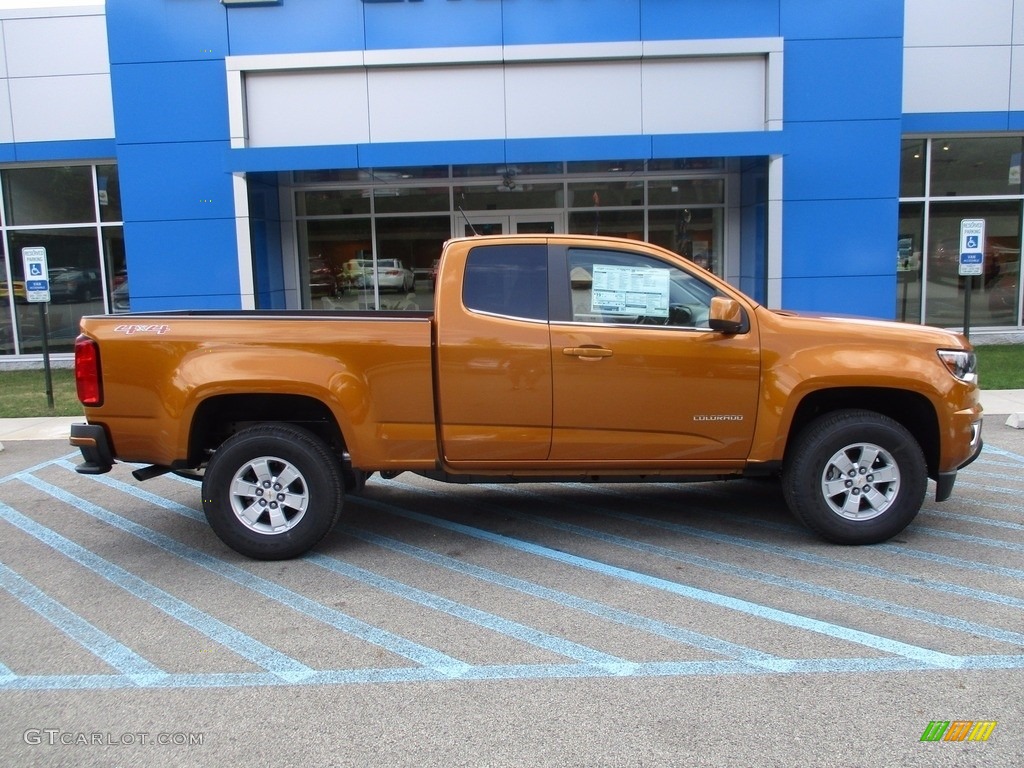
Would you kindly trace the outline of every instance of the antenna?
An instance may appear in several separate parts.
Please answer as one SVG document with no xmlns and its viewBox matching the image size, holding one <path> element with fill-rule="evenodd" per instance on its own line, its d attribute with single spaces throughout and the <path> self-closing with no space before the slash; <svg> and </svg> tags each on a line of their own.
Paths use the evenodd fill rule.
<svg viewBox="0 0 1024 768">
<path fill-rule="evenodd" d="M 457 210 L 461 213 L 465 220 L 469 228 L 472 232 L 474 236 L 479 236 L 479 234 L 465 212 L 462 207 L 462 203 L 464 202 L 465 195 L 463 192 L 460 197 L 460 201 L 457 206 Z"/>
</svg>

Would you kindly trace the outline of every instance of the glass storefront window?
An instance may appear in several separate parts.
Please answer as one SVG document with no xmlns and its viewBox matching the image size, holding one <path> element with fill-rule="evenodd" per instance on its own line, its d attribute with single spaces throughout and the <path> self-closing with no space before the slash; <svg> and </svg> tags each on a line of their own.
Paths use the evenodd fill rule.
<svg viewBox="0 0 1024 768">
<path fill-rule="evenodd" d="M 389 278 L 386 285 L 383 277 L 380 283 L 380 308 L 402 310 L 433 309 L 435 267 L 444 243 L 450 236 L 450 218 L 445 216 L 390 217 L 376 219 L 377 248 L 380 262 L 388 263 L 397 262 L 401 268 L 412 272 L 412 290 L 399 290 L 395 276 Z"/>
<path fill-rule="evenodd" d="M 568 208 L 621 207 L 643 206 L 645 198 L 645 184 L 643 179 L 625 181 L 599 181 L 572 183 L 568 184 Z"/>
<path fill-rule="evenodd" d="M 316 308 L 334 308 L 333 301 L 342 295 L 347 287 L 365 287 L 362 280 L 365 263 L 372 260 L 372 246 L 371 219 L 363 218 L 332 220 L 313 220 L 300 222 L 300 290 L 302 298 L 302 306 Z"/>
<path fill-rule="evenodd" d="M 927 288 L 925 323 L 948 327 L 962 326 L 967 279 L 959 275 L 959 240 L 960 224 L 963 219 L 984 219 L 986 223 L 986 240 L 984 274 L 971 279 L 971 326 L 1006 326 L 1019 324 L 1020 313 L 1017 301 L 1020 271 L 1021 241 L 1021 201 L 979 201 L 975 202 L 934 202 L 930 207 L 928 258 L 926 268 Z"/>
<path fill-rule="evenodd" d="M 17 226 L 52 224 L 81 223 L 96 221 L 91 166 L 63 166 L 55 167 L 7 169 L 3 173 L 3 190 L 7 226 Z"/>
<path fill-rule="evenodd" d="M 454 187 L 455 205 L 469 211 L 504 210 L 549 208 L 562 208 L 563 185 L 559 183 L 545 183 L 539 184 L 518 182 L 510 176 L 507 181 L 502 180 L 495 185 L 460 186 Z"/>
<path fill-rule="evenodd" d="M 1021 195 L 1021 157 L 1024 140 L 1020 137 L 991 137 L 987 138 L 958 138 L 938 139 L 932 140 L 931 173 L 931 195 L 935 197 L 1010 195 Z"/>
<path fill-rule="evenodd" d="M 97 185 L 97 196 L 100 213 L 100 221 L 105 222 L 120 222 L 123 218 L 118 174 L 116 165 L 100 165 L 96 167 Z"/>
<path fill-rule="evenodd" d="M 723 204 L 725 200 L 724 180 L 720 178 L 711 179 L 690 179 L 652 180 L 649 184 L 649 202 L 650 206 L 663 205 L 684 205 L 691 206 L 701 204 Z"/>
<path fill-rule="evenodd" d="M 692 209 L 685 208 L 673 210 L 661 209 L 650 211 L 649 220 L 648 240 L 653 243 L 679 254 L 716 274 L 722 274 L 723 263 L 721 227 L 722 209 L 718 208 Z"/>
<path fill-rule="evenodd" d="M 926 141 L 922 139 L 903 140 L 901 147 L 900 188 L 900 197 L 920 197 L 924 195 L 925 183 L 926 155 Z"/>
<path fill-rule="evenodd" d="M 640 210 L 612 210 L 593 209 L 586 211 L 576 211 L 570 212 L 568 226 L 569 234 L 590 234 L 623 237 L 638 240 L 644 240 L 644 212 Z"/>
<path fill-rule="evenodd" d="M 360 189 L 321 190 L 302 192 L 296 196 L 296 212 L 298 216 L 317 216 L 369 214 L 371 209 L 370 200 L 370 188 Z"/>
<path fill-rule="evenodd" d="M 75 228 L 17 230 L 8 232 L 9 253 L 19 255 L 11 261 L 12 275 L 16 285 L 24 282 L 23 267 L 20 256 L 24 247 L 42 247 L 46 249 L 51 301 L 47 307 L 50 350 L 56 352 L 71 352 L 78 332 L 78 323 L 82 315 L 103 313 L 104 307 L 99 255 L 95 228 Z M 18 299 L 16 293 L 16 313 L 20 351 L 24 354 L 42 352 L 42 328 L 39 318 L 39 308 Z"/>
<path fill-rule="evenodd" d="M 374 193 L 374 205 L 376 213 L 380 214 L 401 213 L 414 213 L 434 211 L 441 212 L 446 212 L 450 209 L 449 192 L 447 187 L 376 187 Z"/>
<path fill-rule="evenodd" d="M 924 203 L 902 203 L 899 209 L 899 225 L 896 254 L 897 300 L 895 318 L 901 321 L 916 323 L 920 320 L 922 293 L 922 283 L 921 279 L 923 266 L 922 253 L 924 229 Z"/>
</svg>

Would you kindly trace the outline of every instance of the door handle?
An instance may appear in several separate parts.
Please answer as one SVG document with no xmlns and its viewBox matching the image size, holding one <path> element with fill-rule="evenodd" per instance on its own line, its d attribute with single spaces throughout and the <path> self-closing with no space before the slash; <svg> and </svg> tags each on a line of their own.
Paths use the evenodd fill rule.
<svg viewBox="0 0 1024 768">
<path fill-rule="evenodd" d="M 567 356 L 574 356 L 583 360 L 594 361 L 609 357 L 613 354 L 612 350 L 606 348 L 594 346 L 583 346 L 581 347 L 573 347 L 563 348 L 563 354 Z"/>
</svg>

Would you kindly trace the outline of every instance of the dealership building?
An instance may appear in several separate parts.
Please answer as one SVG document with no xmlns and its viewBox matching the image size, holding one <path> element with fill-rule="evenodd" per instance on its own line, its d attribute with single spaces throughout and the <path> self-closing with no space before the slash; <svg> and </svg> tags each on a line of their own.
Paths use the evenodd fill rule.
<svg viewBox="0 0 1024 768">
<path fill-rule="evenodd" d="M 52 6 L 0 2 L 0 230 L 0 364 L 39 359 L 45 318 L 51 352 L 69 353 L 82 314 L 173 309 L 424 309 L 432 305 L 432 271 L 444 240 L 473 233 L 594 233 L 650 240 L 699 263 L 769 307 L 876 317 L 960 328 L 969 303 L 972 337 L 1021 332 L 1022 151 L 1024 147 L 1024 0 L 174 0 L 52 0 Z M 25 273 L 24 252 L 45 253 L 50 300 L 42 311 Z M 961 233 L 963 221 L 984 220 L 983 265 L 964 262 Z"/>
</svg>

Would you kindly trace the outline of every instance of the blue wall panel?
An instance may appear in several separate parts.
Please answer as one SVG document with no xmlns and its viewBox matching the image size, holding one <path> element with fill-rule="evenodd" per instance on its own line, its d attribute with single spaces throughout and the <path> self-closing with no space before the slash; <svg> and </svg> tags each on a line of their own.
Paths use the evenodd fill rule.
<svg viewBox="0 0 1024 768">
<path fill-rule="evenodd" d="M 660 0 L 642 0 L 642 31 L 644 40 L 675 39 L 708 39 L 754 37 L 777 37 L 780 33 L 780 19 L 779 0 Z"/>
<path fill-rule="evenodd" d="M 235 213 L 231 175 L 222 166 L 228 142 L 210 142 L 134 145 L 122 146 L 119 150 L 119 173 L 123 199 L 122 204 L 125 220 L 148 221 L 234 217 Z"/>
<path fill-rule="evenodd" d="M 781 0 L 781 34 L 788 39 L 857 38 L 895 37 L 902 39 L 904 22 L 904 0 L 859 0 L 843 2 L 825 2 L 821 0 Z"/>
<path fill-rule="evenodd" d="M 114 98 L 116 137 L 119 145 L 144 142 L 179 142 L 221 140 L 228 138 L 227 89 L 224 61 L 189 61 L 152 64 L 125 64 L 112 66 L 111 75 Z"/>
<path fill-rule="evenodd" d="M 365 16 L 365 37 L 367 49 L 417 48 L 471 46 L 496 46 L 502 44 L 502 3 L 498 0 L 474 0 L 470 2 L 458 2 L 430 0 L 426 2 L 361 2 Z M 357 0 L 350 0 L 354 6 Z"/>
<path fill-rule="evenodd" d="M 542 139 L 528 139 L 508 140 L 507 145 L 507 162 L 524 162 L 575 161 L 609 159 L 645 159 L 651 157 L 651 137 L 640 135 L 634 136 L 586 137 Z"/>
<path fill-rule="evenodd" d="M 361 50 L 364 45 L 363 4 L 358 2 L 340 2 L 336 0 L 302 0 L 267 6 L 240 6 L 227 9 L 227 24 L 230 55 L 246 55 L 324 51 Z"/>
<path fill-rule="evenodd" d="M 214 0 L 105 0 L 110 64 L 208 59 L 219 60 L 227 54 L 227 22 L 225 7 Z"/>
<path fill-rule="evenodd" d="M 849 119 L 854 120 L 898 118 L 902 110 L 902 42 L 898 39 L 863 39 L 865 40 L 785 41 L 785 62 L 784 113 L 787 124 L 795 121 Z"/>
<path fill-rule="evenodd" d="M 132 311 L 192 308 L 199 309 L 236 309 L 241 307 L 238 278 L 235 219 L 217 220 L 125 222 L 125 236 Z"/>
<path fill-rule="evenodd" d="M 894 199 L 867 200 L 786 201 L 783 214 L 783 277 L 787 279 L 817 276 L 824 274 L 839 276 L 888 276 L 895 286 L 896 244 L 898 216 L 898 202 Z M 790 293 L 784 290 L 784 306 L 797 309 L 806 308 L 792 303 Z M 885 311 L 890 316 L 894 306 L 886 304 Z"/>
<path fill-rule="evenodd" d="M 561 0 L 554 2 L 547 0 L 513 0 L 503 4 L 503 23 L 504 41 L 505 45 L 625 41 L 641 39 L 641 4 L 639 0 Z"/>
<path fill-rule="evenodd" d="M 787 200 L 862 198 L 892 198 L 898 196 L 901 128 L 898 118 L 884 121 L 861 121 L 798 123 L 788 126 L 786 131 L 790 146 L 800 148 L 786 156 L 784 193 Z"/>
<path fill-rule="evenodd" d="M 830 314 L 889 319 L 894 318 L 896 303 L 896 280 L 892 275 L 877 276 L 873 275 L 837 277 L 827 275 L 787 279 L 783 285 L 785 307 L 798 308 L 803 311 Z"/>
<path fill-rule="evenodd" d="M 332 168 L 359 168 L 358 148 L 354 145 L 330 145 L 326 146 L 305 146 L 297 147 L 232 149 L 224 156 L 225 170 L 237 172 L 256 172 L 286 170 L 316 170 Z"/>
</svg>

